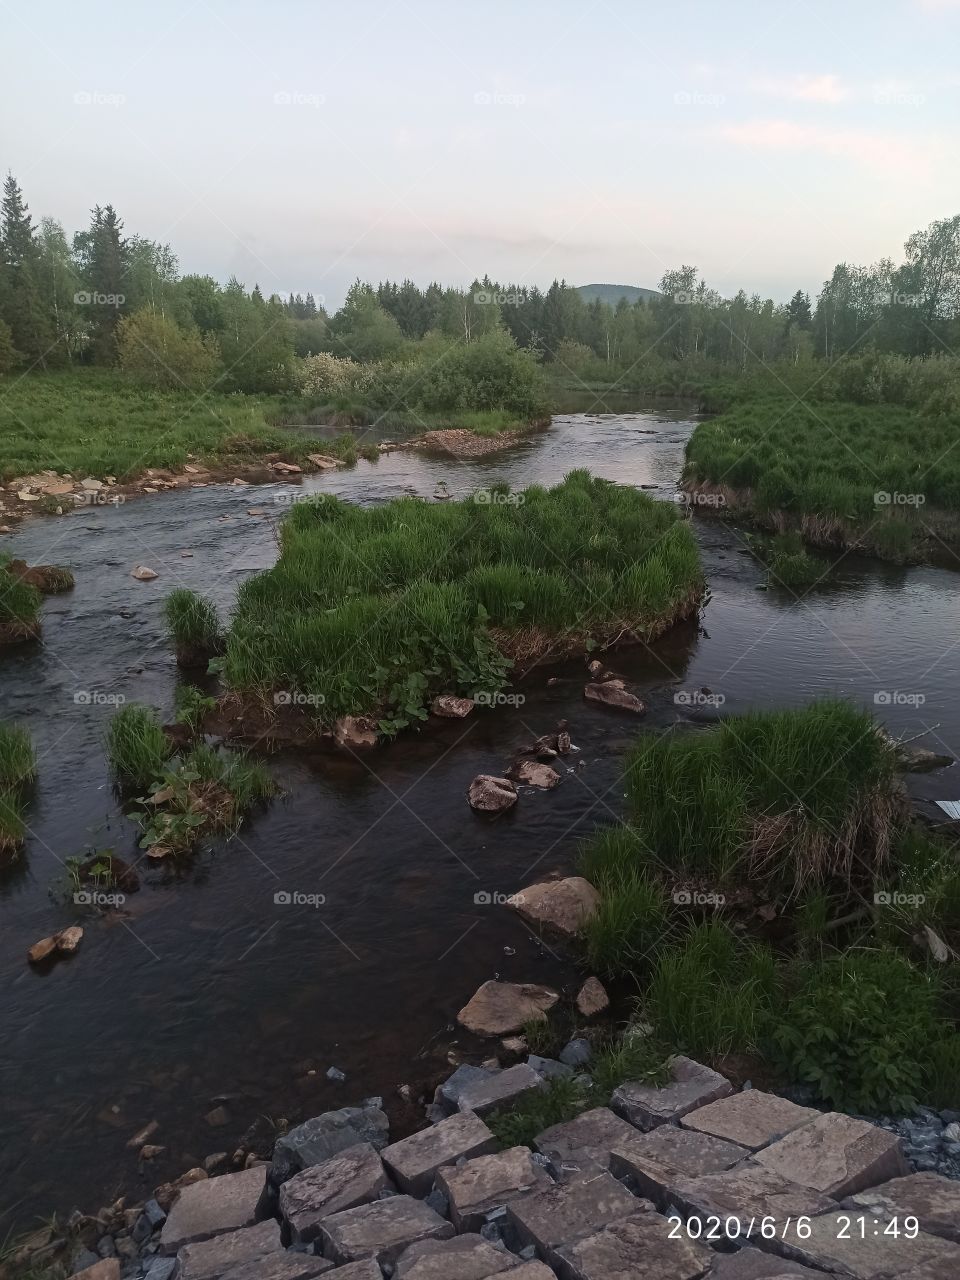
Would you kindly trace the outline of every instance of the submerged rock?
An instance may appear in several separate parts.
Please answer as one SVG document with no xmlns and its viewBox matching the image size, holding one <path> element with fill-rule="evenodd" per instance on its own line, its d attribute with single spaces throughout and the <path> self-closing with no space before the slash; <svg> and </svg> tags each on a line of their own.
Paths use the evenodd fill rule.
<svg viewBox="0 0 960 1280">
<path fill-rule="evenodd" d="M 517 801 L 516 788 L 509 779 L 490 775 L 478 775 L 470 784 L 467 795 L 470 806 L 476 811 L 485 812 L 502 812 L 512 807 Z"/>
<path fill-rule="evenodd" d="M 558 880 L 539 883 L 526 887 L 507 901 L 526 919 L 534 923 L 549 926 L 570 937 L 579 932 L 585 921 L 595 913 L 600 900 L 599 892 L 583 877 L 575 876 Z"/>
<path fill-rule="evenodd" d="M 642 716 L 646 711 L 646 706 L 639 698 L 625 690 L 618 682 L 610 681 L 605 683 L 591 683 L 586 685 L 584 689 L 584 696 L 587 700 Z"/>
<path fill-rule="evenodd" d="M 557 786 L 561 780 L 560 776 L 546 764 L 528 760 L 524 760 L 513 767 L 510 771 L 512 778 L 519 784 L 532 786 L 539 789 L 549 790 Z"/>
<path fill-rule="evenodd" d="M 462 698 L 452 694 L 442 694 L 433 699 L 431 706 L 431 713 L 436 716 L 444 718 L 464 718 L 474 710 L 474 701 L 469 698 Z"/>
<path fill-rule="evenodd" d="M 334 727 L 334 738 L 341 747 L 352 749 L 368 748 L 376 745 L 377 739 L 376 729 L 371 721 L 364 717 L 357 717 L 348 715 L 337 720 Z"/>
</svg>

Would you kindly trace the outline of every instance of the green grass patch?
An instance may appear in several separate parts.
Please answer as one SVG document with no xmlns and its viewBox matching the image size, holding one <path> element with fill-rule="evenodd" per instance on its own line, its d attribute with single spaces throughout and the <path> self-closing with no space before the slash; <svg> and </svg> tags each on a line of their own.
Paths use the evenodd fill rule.
<svg viewBox="0 0 960 1280">
<path fill-rule="evenodd" d="M 768 585 L 784 589 L 795 594 L 803 594 L 827 579 L 830 573 L 830 565 L 807 551 L 799 534 L 791 532 L 778 536 L 760 550 L 760 554 L 768 569 Z"/>
<path fill-rule="evenodd" d="M 168 595 L 164 603 L 164 619 L 175 648 L 178 663 L 185 666 L 205 666 L 209 659 L 223 651 L 223 630 L 215 605 L 198 593 L 186 588 L 177 588 Z"/>
<path fill-rule="evenodd" d="M 36 755 L 29 735 L 25 729 L 0 720 L 0 858 L 10 857 L 18 852 L 24 840 L 26 828 L 24 819 L 29 786 L 35 779 L 37 770 Z"/>
<path fill-rule="evenodd" d="M 532 486 L 521 494 L 485 491 L 465 500 L 430 504 L 406 497 L 378 507 L 358 507 L 328 496 L 296 505 L 282 526 L 281 557 L 274 568 L 242 584 L 227 642 L 224 672 L 229 686 L 249 693 L 291 689 L 309 697 L 326 722 L 345 714 L 378 716 L 389 734 L 423 717 L 433 692 L 494 693 L 504 686 L 512 661 L 525 666 L 547 657 L 559 658 L 618 637 L 650 638 L 695 609 L 704 585 L 695 540 L 673 507 L 579 471 L 551 490 Z"/>
<path fill-rule="evenodd" d="M 11 557 L 0 553 L 0 644 L 17 642 L 39 636 L 42 596 L 37 588 L 10 571 Z"/>
<path fill-rule="evenodd" d="M 960 522 L 960 453 L 952 447 L 960 442 L 960 416 L 956 412 L 938 415 L 903 405 L 832 402 L 812 406 L 767 398 L 739 403 L 715 419 L 700 424 L 687 444 L 686 482 L 722 485 L 741 498 L 760 521 L 784 513 L 808 541 L 837 546 L 856 544 L 891 559 L 911 559 L 931 523 L 946 540 L 955 539 Z"/>
<path fill-rule="evenodd" d="M 107 741 L 108 760 L 117 779 L 124 784 L 143 788 L 159 776 L 173 753 L 173 749 L 154 712 L 143 705 L 131 703 L 120 708 L 111 719 Z"/>
</svg>

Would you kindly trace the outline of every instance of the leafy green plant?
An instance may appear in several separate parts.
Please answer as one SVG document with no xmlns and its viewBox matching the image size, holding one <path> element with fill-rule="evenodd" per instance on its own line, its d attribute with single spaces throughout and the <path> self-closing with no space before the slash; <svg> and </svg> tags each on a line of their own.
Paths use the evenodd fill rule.
<svg viewBox="0 0 960 1280">
<path fill-rule="evenodd" d="M 205 695 L 196 685 L 178 685 L 175 695 L 175 722 L 186 726 L 194 736 L 199 735 L 206 715 L 217 707 L 216 697 Z"/>
</svg>

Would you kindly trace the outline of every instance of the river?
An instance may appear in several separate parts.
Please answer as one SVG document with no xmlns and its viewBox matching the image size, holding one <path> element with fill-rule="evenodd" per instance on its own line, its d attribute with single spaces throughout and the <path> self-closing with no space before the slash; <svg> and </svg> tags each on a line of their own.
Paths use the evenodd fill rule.
<svg viewBox="0 0 960 1280">
<path fill-rule="evenodd" d="M 218 841 L 180 872 L 148 867 L 141 890 L 112 915 L 77 907 L 64 892 L 64 860 L 91 846 L 135 854 L 135 830 L 119 809 L 104 760 L 103 738 L 116 694 L 171 711 L 178 674 L 159 619 L 162 599 L 175 584 L 202 590 L 228 610 L 239 581 L 275 561 L 277 525 L 295 488 L 220 486 L 160 494 L 55 520 L 37 518 L 0 544 L 31 563 L 64 563 L 76 573 L 75 591 L 44 601 L 44 642 L 0 657 L 0 715 L 29 727 L 40 759 L 25 857 L 0 880 L 0 1097 L 0 1235 L 55 1209 L 95 1209 L 121 1191 L 137 1198 L 216 1151 L 231 1151 L 257 1116 L 297 1119 L 383 1093 L 400 1129 L 416 1120 L 395 1093 L 401 1082 L 417 1089 L 445 1067 L 448 1052 L 475 1048 L 455 1026 L 455 1015 L 481 982 L 494 976 L 574 987 L 580 974 L 563 949 L 541 943 L 509 909 L 474 899 L 509 893 L 552 870 L 573 867 L 578 840 L 622 814 L 621 765 L 638 721 L 583 702 L 580 663 L 537 672 L 524 684 L 525 703 L 405 736 L 361 762 L 298 750 L 269 758 L 284 794 L 229 842 Z M 876 711 L 895 734 L 929 732 L 924 745 L 960 754 L 960 593 L 956 574 L 934 567 L 899 568 L 846 555 L 827 586 L 801 602 L 763 586 L 765 576 L 738 527 L 698 513 L 694 518 L 711 594 L 700 623 L 681 626 L 648 651 L 623 650 L 607 660 L 637 686 L 650 709 L 644 725 L 658 727 L 717 714 L 684 700 L 688 692 L 707 686 L 730 714 L 750 707 L 801 705 L 817 694 L 847 695 Z M 409 493 L 430 497 L 441 479 L 454 497 L 494 482 L 554 484 L 576 466 L 672 501 L 694 419 L 680 410 L 558 414 L 549 430 L 492 459 L 458 463 L 404 451 L 305 481 L 303 490 L 323 490 L 366 505 Z M 464 791 L 475 773 L 501 771 L 519 748 L 563 717 L 580 749 L 555 792 L 524 794 L 513 812 L 492 824 L 470 813 Z M 73 922 L 86 928 L 79 953 L 42 974 L 25 962 L 30 943 Z M 918 802 L 960 797 L 960 769 L 909 779 Z M 151 1119 L 164 1152 L 141 1171 L 126 1141 Z M 320 907 L 276 902 L 293 891 L 326 899 Z M 156 569 L 158 580 L 140 584 L 129 575 L 138 562 Z M 346 1073 L 345 1084 L 326 1080 L 330 1065 Z M 223 1126 L 204 1118 L 221 1105 Z"/>
</svg>

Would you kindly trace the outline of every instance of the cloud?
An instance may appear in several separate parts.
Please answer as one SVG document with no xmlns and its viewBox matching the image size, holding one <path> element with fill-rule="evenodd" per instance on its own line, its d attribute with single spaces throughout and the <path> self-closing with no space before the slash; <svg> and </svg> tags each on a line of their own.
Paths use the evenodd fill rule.
<svg viewBox="0 0 960 1280">
<path fill-rule="evenodd" d="M 802 74 L 780 77 L 765 77 L 751 82 L 750 88 L 756 92 L 793 101 L 803 101 L 834 105 L 846 100 L 852 96 L 852 91 L 840 81 L 839 77 L 833 74 L 808 75 Z"/>
<path fill-rule="evenodd" d="M 857 129 L 833 129 L 800 124 L 787 119 L 752 121 L 720 127 L 714 134 L 740 146 L 757 150 L 808 152 L 834 157 L 849 158 L 869 167 L 891 172 L 900 169 L 914 173 L 930 169 L 934 159 L 935 144 L 888 133 L 873 133 Z"/>
</svg>

